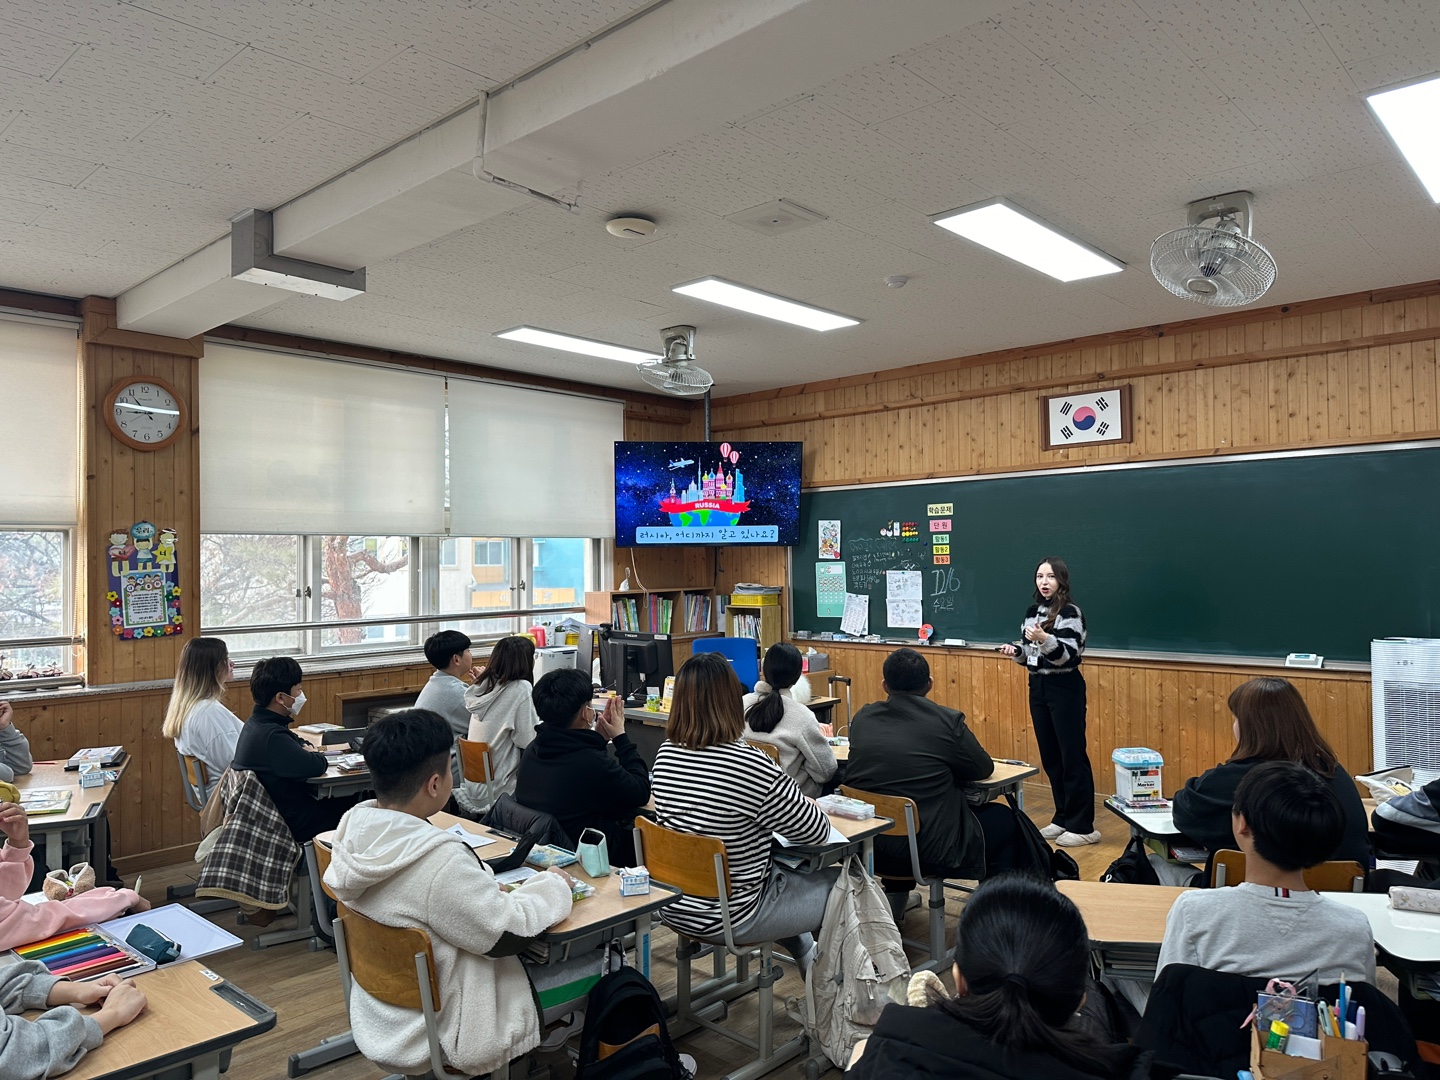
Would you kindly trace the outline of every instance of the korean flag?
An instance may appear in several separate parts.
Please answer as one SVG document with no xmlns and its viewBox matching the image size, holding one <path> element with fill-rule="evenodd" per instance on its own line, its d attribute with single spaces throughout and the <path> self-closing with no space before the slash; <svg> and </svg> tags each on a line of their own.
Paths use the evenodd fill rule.
<svg viewBox="0 0 1440 1080">
<path fill-rule="evenodd" d="M 1116 388 L 1097 392 L 1054 397 L 1048 400 L 1048 416 L 1050 443 L 1052 447 L 1074 444 L 1119 441 L 1124 439 L 1120 390 Z"/>
</svg>

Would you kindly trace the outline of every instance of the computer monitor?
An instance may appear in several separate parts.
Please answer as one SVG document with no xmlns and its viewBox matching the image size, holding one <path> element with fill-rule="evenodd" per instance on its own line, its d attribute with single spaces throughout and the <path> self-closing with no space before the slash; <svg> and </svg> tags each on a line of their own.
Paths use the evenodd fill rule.
<svg viewBox="0 0 1440 1080">
<path fill-rule="evenodd" d="M 669 635 L 619 631 L 611 631 L 601 638 L 601 683 L 607 689 L 612 689 L 626 701 L 626 707 L 643 706 L 649 688 L 662 689 L 665 679 L 674 673 Z"/>
</svg>

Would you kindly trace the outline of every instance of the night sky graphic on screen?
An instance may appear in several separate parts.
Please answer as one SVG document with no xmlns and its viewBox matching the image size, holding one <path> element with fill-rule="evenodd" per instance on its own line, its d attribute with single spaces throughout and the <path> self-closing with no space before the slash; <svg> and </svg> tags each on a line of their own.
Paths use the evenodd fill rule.
<svg viewBox="0 0 1440 1080">
<path fill-rule="evenodd" d="M 624 547 L 673 544 L 797 545 L 798 541 L 802 443 L 798 442 L 616 442 L 615 447 L 616 546 Z"/>
</svg>

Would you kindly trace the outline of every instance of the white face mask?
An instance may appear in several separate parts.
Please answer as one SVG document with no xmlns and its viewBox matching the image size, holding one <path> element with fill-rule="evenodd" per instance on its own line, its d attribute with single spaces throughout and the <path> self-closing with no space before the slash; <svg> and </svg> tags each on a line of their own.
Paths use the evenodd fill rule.
<svg viewBox="0 0 1440 1080">
<path fill-rule="evenodd" d="M 295 697 L 288 711 L 291 717 L 298 717 L 306 701 L 305 693 L 302 691 L 299 695 Z"/>
</svg>

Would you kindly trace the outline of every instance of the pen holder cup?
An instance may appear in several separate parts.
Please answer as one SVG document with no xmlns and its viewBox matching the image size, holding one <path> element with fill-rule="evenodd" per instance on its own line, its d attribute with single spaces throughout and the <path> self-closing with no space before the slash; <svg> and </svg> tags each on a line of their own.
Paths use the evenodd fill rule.
<svg viewBox="0 0 1440 1080">
<path fill-rule="evenodd" d="M 1322 1035 L 1319 1041 L 1321 1048 L 1321 1060 L 1289 1056 L 1279 1051 L 1264 1049 L 1260 1034 L 1252 1027 L 1251 1060 L 1251 1072 L 1256 1080 L 1366 1080 L 1368 1044 L 1363 1040 L 1344 1040 Z"/>
<path fill-rule="evenodd" d="M 581 833 L 577 847 L 577 854 L 586 874 L 594 878 L 601 878 L 609 875 L 611 869 L 609 861 L 607 840 L 604 833 L 599 830 L 588 828 Z"/>
</svg>

